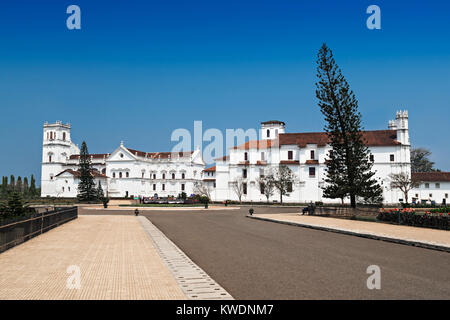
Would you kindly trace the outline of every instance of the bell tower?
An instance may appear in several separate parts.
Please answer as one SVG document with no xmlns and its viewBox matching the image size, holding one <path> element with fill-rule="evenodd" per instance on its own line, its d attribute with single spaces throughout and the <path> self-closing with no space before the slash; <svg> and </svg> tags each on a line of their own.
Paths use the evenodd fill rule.
<svg viewBox="0 0 450 320">
<path fill-rule="evenodd" d="M 277 138 L 279 134 L 281 134 L 285 133 L 285 123 L 281 121 L 275 120 L 270 120 L 272 121 L 261 122 L 260 139 L 263 140 L 270 140 L 275 139 Z"/>
<path fill-rule="evenodd" d="M 79 154 L 79 149 L 76 145 L 72 143 L 70 134 L 71 128 L 70 124 L 63 124 L 60 120 L 55 123 L 50 124 L 45 121 L 43 128 L 43 137 L 41 181 L 41 196 L 56 196 L 55 191 L 56 192 L 54 180 L 55 176 L 64 170 L 64 165 L 66 164 L 69 157 L 74 154 Z"/>
</svg>

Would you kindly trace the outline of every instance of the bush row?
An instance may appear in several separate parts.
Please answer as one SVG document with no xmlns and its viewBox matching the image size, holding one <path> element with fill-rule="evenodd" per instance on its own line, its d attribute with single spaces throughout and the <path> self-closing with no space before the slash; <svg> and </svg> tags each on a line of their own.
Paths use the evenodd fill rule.
<svg viewBox="0 0 450 320">
<path fill-rule="evenodd" d="M 428 212 L 424 214 L 417 214 L 411 210 L 390 210 L 388 211 L 380 212 L 377 217 L 378 221 L 397 223 L 404 225 L 419 227 L 423 227 L 439 229 L 448 230 L 450 229 L 450 213 L 434 213 Z"/>
</svg>

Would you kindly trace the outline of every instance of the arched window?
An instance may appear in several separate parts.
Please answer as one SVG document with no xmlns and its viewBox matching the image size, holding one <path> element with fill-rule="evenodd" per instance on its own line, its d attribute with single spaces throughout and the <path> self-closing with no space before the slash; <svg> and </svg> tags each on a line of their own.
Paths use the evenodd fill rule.
<svg viewBox="0 0 450 320">
<path fill-rule="evenodd" d="M 122 172 L 119 172 L 119 178 L 122 178 Z"/>
<path fill-rule="evenodd" d="M 103 168 L 102 170 L 102 174 L 106 174 L 106 168 Z"/>
<path fill-rule="evenodd" d="M 129 178 L 129 172 L 126 172 L 126 178 Z"/>
<path fill-rule="evenodd" d="M 175 173 L 172 173 L 172 179 L 175 179 Z"/>
<path fill-rule="evenodd" d="M 267 133 L 267 137 L 270 137 L 270 131 L 268 128 L 266 132 Z"/>
<path fill-rule="evenodd" d="M 66 138 L 66 134 L 67 133 L 63 132 L 63 139 L 65 142 Z"/>
<path fill-rule="evenodd" d="M 246 151 L 244 154 L 244 160 L 247 161 L 248 161 L 248 154 Z"/>
<path fill-rule="evenodd" d="M 116 176 L 115 172 L 114 171 L 112 175 L 114 179 Z"/>
<path fill-rule="evenodd" d="M 182 179 L 185 179 L 185 173 L 182 173 Z"/>
<path fill-rule="evenodd" d="M 162 174 L 162 179 L 165 179 L 165 173 Z"/>
</svg>

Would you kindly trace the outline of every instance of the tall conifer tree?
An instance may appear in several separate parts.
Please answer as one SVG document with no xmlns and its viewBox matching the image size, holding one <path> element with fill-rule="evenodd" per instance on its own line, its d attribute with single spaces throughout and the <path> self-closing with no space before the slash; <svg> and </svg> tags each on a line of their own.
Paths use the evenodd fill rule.
<svg viewBox="0 0 450 320">
<path fill-rule="evenodd" d="M 36 184 L 35 180 L 34 175 L 31 175 L 30 182 L 29 193 L 30 197 L 34 198 L 39 196 L 36 188 Z"/>
<path fill-rule="evenodd" d="M 327 162 L 327 176 L 325 180 L 324 197 L 329 198 L 341 198 L 350 197 L 351 207 L 356 207 L 356 198 L 360 197 L 371 202 L 378 202 L 382 200 L 382 189 L 374 178 L 375 172 L 371 171 L 372 164 L 369 160 L 369 151 L 365 140 L 362 135 L 361 115 L 358 110 L 358 102 L 336 63 L 331 50 L 324 44 L 319 51 L 317 63 L 317 71 L 316 96 L 319 101 L 319 106 L 326 122 L 324 129 L 328 135 L 332 149 Z"/>
<path fill-rule="evenodd" d="M 80 176 L 79 180 L 78 189 L 78 197 L 80 201 L 92 201 L 97 199 L 97 191 L 95 187 L 94 179 L 92 175 L 91 158 L 88 152 L 87 144 L 83 141 L 80 152 L 79 165 Z"/>
</svg>

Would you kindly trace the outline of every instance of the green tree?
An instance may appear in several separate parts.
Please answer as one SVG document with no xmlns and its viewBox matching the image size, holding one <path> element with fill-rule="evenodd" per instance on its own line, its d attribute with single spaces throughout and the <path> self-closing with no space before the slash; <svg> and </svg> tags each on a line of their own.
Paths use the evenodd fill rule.
<svg viewBox="0 0 450 320">
<path fill-rule="evenodd" d="M 439 170 L 434 168 L 434 162 L 433 162 L 428 158 L 431 156 L 431 152 L 427 149 L 423 148 L 415 148 L 411 150 L 411 171 L 414 172 L 426 172 L 441 171 Z"/>
<path fill-rule="evenodd" d="M 103 189 L 101 183 L 101 181 L 99 181 L 97 191 L 97 199 L 99 200 L 103 200 L 104 196 L 105 197 Z"/>
<path fill-rule="evenodd" d="M 12 192 L 16 191 L 15 190 L 15 179 L 14 175 L 10 175 L 9 191 Z"/>
<path fill-rule="evenodd" d="M 79 180 L 78 189 L 78 199 L 81 201 L 92 201 L 96 200 L 98 195 L 97 191 L 95 187 L 94 179 L 92 175 L 91 158 L 88 152 L 88 148 L 87 147 L 86 142 L 83 141 L 80 152 L 79 165 L 80 176 Z"/>
<path fill-rule="evenodd" d="M 8 178 L 5 176 L 3 176 L 2 179 L 2 183 L 0 193 L 0 198 L 5 199 L 7 198 L 8 192 Z"/>
<path fill-rule="evenodd" d="M 23 194 L 24 198 L 28 198 L 29 196 L 29 188 L 28 177 L 24 177 L 23 186 Z"/>
<path fill-rule="evenodd" d="M 29 194 L 31 198 L 35 198 L 39 196 L 41 194 L 37 192 L 35 179 L 34 176 L 35 175 L 31 175 L 30 181 Z"/>
<path fill-rule="evenodd" d="M 24 203 L 21 195 L 17 192 L 12 192 L 9 196 L 7 202 L 0 205 L 0 213 L 4 219 L 5 218 L 20 216 L 26 213 L 27 211 L 27 207 Z"/>
<path fill-rule="evenodd" d="M 326 122 L 324 129 L 327 132 L 332 150 L 329 155 L 329 161 L 327 161 L 327 176 L 325 180 L 324 197 L 329 198 L 339 198 L 350 197 L 351 207 L 356 208 L 356 198 L 361 197 L 365 199 L 380 198 L 383 190 L 374 178 L 375 172 L 371 171 L 372 164 L 369 160 L 369 151 L 362 134 L 361 115 L 358 110 L 358 102 L 336 63 L 331 50 L 324 44 L 319 51 L 317 63 L 317 70 L 316 97 L 320 100 L 318 104 Z"/>
<path fill-rule="evenodd" d="M 15 189 L 18 193 L 22 194 L 23 192 L 23 185 L 21 176 L 18 176 L 16 184 L 16 188 Z"/>
</svg>

